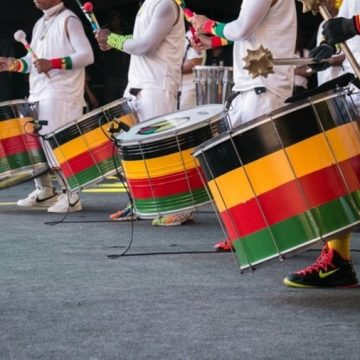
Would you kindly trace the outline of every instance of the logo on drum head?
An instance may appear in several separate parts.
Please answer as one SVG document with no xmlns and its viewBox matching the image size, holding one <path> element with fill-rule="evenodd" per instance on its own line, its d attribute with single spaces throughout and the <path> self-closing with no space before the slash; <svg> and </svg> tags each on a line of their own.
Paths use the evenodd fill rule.
<svg viewBox="0 0 360 360">
<path fill-rule="evenodd" d="M 160 133 L 171 129 L 179 127 L 189 121 L 190 117 L 185 117 L 181 118 L 175 118 L 167 120 L 161 120 L 152 124 L 148 126 L 141 127 L 138 131 L 137 134 L 142 135 L 148 135 Z"/>
</svg>

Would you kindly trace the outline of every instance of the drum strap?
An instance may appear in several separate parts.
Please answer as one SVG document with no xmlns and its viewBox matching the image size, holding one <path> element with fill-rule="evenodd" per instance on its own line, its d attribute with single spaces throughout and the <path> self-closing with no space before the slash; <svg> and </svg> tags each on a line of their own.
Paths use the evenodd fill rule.
<svg viewBox="0 0 360 360">
<path fill-rule="evenodd" d="M 236 97 L 242 92 L 239 91 L 235 91 L 237 92 L 233 92 L 228 98 L 225 103 L 225 108 L 228 112 L 230 109 L 231 104 Z M 262 94 L 266 92 L 266 88 L 264 87 L 256 87 L 253 89 L 256 95 L 258 95 Z"/>
</svg>

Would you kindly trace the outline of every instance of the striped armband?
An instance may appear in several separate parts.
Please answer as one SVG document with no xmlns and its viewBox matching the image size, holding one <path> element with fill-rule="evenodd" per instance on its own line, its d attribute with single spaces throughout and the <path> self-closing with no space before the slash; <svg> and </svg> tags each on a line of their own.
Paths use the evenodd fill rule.
<svg viewBox="0 0 360 360">
<path fill-rule="evenodd" d="M 72 63 L 71 57 L 68 56 L 68 57 L 61 58 L 51 59 L 52 68 L 55 69 L 71 70 L 73 68 Z"/>
<path fill-rule="evenodd" d="M 110 33 L 109 37 L 108 35 L 107 44 L 111 47 L 112 47 L 121 51 L 123 50 L 123 46 L 126 40 L 134 38 L 133 37 L 133 35 L 119 35 L 114 33 Z"/>
<path fill-rule="evenodd" d="M 225 38 L 224 33 L 224 28 L 226 24 L 224 23 L 216 22 L 212 20 L 208 20 L 204 23 L 203 28 L 203 29 L 205 33 L 214 35 L 218 36 L 222 38 Z"/>
<path fill-rule="evenodd" d="M 8 70 L 11 72 L 26 73 L 28 72 L 28 66 L 26 62 L 24 60 L 20 59 L 11 59 Z"/>
<path fill-rule="evenodd" d="M 212 38 L 211 36 L 211 48 L 214 48 L 228 45 L 233 43 L 233 42 L 221 37 L 217 36 L 213 36 Z"/>
<path fill-rule="evenodd" d="M 360 15 L 356 15 L 354 16 L 353 17 L 354 25 L 356 30 L 359 35 L 360 33 Z"/>
</svg>

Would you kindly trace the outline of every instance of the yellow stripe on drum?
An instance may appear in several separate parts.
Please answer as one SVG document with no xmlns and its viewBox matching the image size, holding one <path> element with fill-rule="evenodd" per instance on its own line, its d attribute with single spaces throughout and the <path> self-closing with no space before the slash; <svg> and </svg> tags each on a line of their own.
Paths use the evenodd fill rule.
<svg viewBox="0 0 360 360">
<path fill-rule="evenodd" d="M 174 174 L 185 170 L 189 170 L 199 166 L 198 161 L 191 155 L 193 152 L 193 148 L 152 159 L 129 161 L 122 160 L 123 169 L 128 179 L 145 179 Z"/>
<path fill-rule="evenodd" d="M 60 164 L 65 161 L 84 153 L 101 145 L 109 140 L 104 133 L 109 127 L 109 123 L 104 125 L 84 134 L 79 133 L 78 137 L 66 143 L 61 145 L 53 150 L 54 155 Z"/>
<path fill-rule="evenodd" d="M 33 133 L 34 127 L 34 125 L 30 123 L 26 124 L 28 122 L 34 120 L 30 117 L 27 117 L 23 118 L 16 118 L 3 121 L 0 122 L 0 140 L 18 136 L 23 135 L 26 133 Z M 26 125 L 26 130 L 25 128 Z"/>
</svg>

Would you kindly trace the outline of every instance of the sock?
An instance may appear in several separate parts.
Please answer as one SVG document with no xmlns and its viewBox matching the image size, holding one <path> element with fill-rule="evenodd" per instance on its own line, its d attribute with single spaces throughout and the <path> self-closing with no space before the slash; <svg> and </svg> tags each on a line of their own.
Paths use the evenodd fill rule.
<svg viewBox="0 0 360 360">
<path fill-rule="evenodd" d="M 328 241 L 328 245 L 330 249 L 337 251 L 342 258 L 347 260 L 351 259 L 350 246 L 351 234 L 347 234 L 332 240 Z"/>
</svg>

